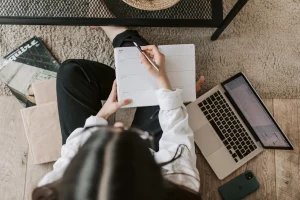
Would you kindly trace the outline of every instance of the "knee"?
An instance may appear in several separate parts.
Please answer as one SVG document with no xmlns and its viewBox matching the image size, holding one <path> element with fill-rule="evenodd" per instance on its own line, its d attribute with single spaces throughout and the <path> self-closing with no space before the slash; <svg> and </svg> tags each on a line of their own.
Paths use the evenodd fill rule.
<svg viewBox="0 0 300 200">
<path fill-rule="evenodd" d="M 76 79 L 77 75 L 80 70 L 81 66 L 75 61 L 77 60 L 65 60 L 61 65 L 57 73 L 57 83 L 63 86 L 69 85 L 73 83 Z"/>
</svg>

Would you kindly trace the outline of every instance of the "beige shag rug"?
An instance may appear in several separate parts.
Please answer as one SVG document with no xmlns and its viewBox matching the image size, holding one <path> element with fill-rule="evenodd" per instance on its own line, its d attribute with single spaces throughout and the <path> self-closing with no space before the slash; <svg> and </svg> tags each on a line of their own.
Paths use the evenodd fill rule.
<svg viewBox="0 0 300 200">
<path fill-rule="evenodd" d="M 137 28 L 140 32 L 150 43 L 157 44 L 175 44 L 192 43 L 196 45 L 196 53 L 197 75 L 203 74 L 206 78 L 206 83 L 202 91 L 202 93 L 234 74 L 241 71 L 245 73 L 263 98 L 300 98 L 300 23 L 299 19 L 300 13 L 300 1 L 296 0 L 251 0 L 239 14 L 232 24 L 227 28 L 222 36 L 215 42 L 210 41 L 210 37 L 215 29 L 197 28 Z M 85 27 L 49 26 L 22 26 L 0 25 L 0 56 L 4 56 L 18 46 L 35 35 L 41 37 L 48 47 L 58 59 L 60 61 L 71 58 L 80 58 L 98 61 L 114 67 L 113 53 L 113 49 L 111 44 L 102 30 Z M 225 0 L 225 15 L 237 0 Z M 0 95 L 10 95 L 8 91 L 2 84 L 0 88 Z"/>
</svg>

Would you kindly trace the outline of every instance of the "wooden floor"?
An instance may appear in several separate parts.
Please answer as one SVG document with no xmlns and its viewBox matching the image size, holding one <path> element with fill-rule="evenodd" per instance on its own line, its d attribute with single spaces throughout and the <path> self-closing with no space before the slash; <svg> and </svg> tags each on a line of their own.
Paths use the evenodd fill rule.
<svg viewBox="0 0 300 200">
<path fill-rule="evenodd" d="M 300 100 L 290 99 L 283 100 L 275 99 L 266 99 L 264 101 L 282 128 L 288 136 L 295 148 L 293 151 L 271 150 L 266 150 L 239 169 L 233 174 L 224 180 L 219 181 L 201 154 L 198 154 L 198 158 L 197 162 L 200 173 L 201 183 L 201 195 L 204 200 L 209 199 L 214 200 L 221 199 L 216 188 L 248 169 L 252 170 L 257 177 L 261 185 L 259 190 L 245 199 L 274 200 L 300 200 L 300 151 Z M 0 199 L 7 200 L 31 200 L 30 196 L 33 189 L 44 174 L 52 169 L 52 163 L 44 165 L 33 165 L 31 155 L 27 143 L 19 111 L 21 107 L 13 97 L 0 97 L 0 159 Z"/>
</svg>

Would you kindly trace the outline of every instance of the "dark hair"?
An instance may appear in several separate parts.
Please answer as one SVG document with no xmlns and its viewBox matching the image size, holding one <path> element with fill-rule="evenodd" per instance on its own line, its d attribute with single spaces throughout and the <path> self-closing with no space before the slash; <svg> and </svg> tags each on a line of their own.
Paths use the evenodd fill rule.
<svg viewBox="0 0 300 200">
<path fill-rule="evenodd" d="M 176 185 L 169 182 L 163 178 L 160 165 L 157 164 L 147 146 L 146 141 L 140 138 L 138 134 L 130 130 L 125 130 L 117 132 L 112 129 L 106 129 L 106 131 L 101 131 L 101 129 L 96 129 L 86 143 L 82 147 L 77 154 L 72 160 L 65 172 L 62 178 L 58 181 L 35 189 L 32 194 L 32 200 L 95 200 L 99 199 L 104 200 L 117 200 L 121 199 L 128 200 L 189 200 L 200 199 L 200 196 L 181 188 Z"/>
</svg>

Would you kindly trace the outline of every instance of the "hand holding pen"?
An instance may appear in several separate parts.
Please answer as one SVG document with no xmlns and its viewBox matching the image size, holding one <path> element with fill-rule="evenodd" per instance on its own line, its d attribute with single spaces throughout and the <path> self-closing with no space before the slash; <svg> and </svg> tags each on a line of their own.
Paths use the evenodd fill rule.
<svg viewBox="0 0 300 200">
<path fill-rule="evenodd" d="M 159 71 L 159 68 L 158 67 L 151 59 L 141 48 L 137 43 L 133 42 L 133 43 L 137 48 L 140 52 L 142 54 L 143 54 L 150 64 L 158 71 Z"/>
<path fill-rule="evenodd" d="M 149 46 L 145 46 L 141 47 L 142 52 L 139 53 L 140 59 L 144 66 L 147 70 L 157 81 L 159 88 L 164 88 L 172 90 L 171 89 L 171 88 L 168 77 L 167 76 L 165 66 L 165 58 L 164 54 L 161 53 L 155 45 L 147 45 Z M 153 62 L 158 69 L 158 70 L 153 66 Z M 147 57 L 149 58 L 151 61 L 150 63 Z M 148 55 L 146 57 L 144 54 Z"/>
</svg>

